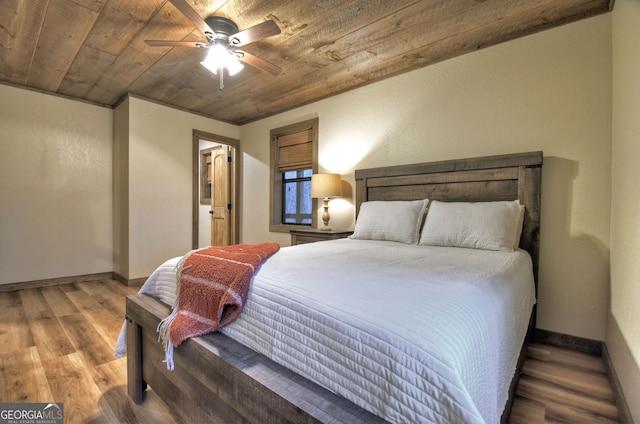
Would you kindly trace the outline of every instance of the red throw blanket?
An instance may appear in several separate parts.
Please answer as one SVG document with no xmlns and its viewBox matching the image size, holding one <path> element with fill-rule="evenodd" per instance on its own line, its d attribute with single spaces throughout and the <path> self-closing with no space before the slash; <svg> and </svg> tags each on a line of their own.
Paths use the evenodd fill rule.
<svg viewBox="0 0 640 424">
<path fill-rule="evenodd" d="M 191 252 L 181 261 L 182 265 L 178 273 L 179 281 L 177 302 L 171 315 L 160 322 L 158 329 L 165 345 L 167 367 L 173 369 L 172 351 L 186 339 L 216 331 L 236 320 L 244 308 L 252 277 L 263 262 L 280 249 L 277 243 L 264 243 L 254 245 L 241 244 L 237 245 L 205 248 Z"/>
</svg>

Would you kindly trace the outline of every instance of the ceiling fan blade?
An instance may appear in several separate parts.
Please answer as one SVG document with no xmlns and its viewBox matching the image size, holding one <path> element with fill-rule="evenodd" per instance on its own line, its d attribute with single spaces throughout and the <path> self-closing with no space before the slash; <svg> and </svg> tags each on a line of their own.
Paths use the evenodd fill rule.
<svg viewBox="0 0 640 424">
<path fill-rule="evenodd" d="M 215 36 L 215 32 L 211 28 L 199 15 L 185 0 L 169 0 L 180 12 L 192 21 L 195 25 L 205 36 L 208 32 Z"/>
<path fill-rule="evenodd" d="M 235 52 L 238 57 L 238 59 L 254 67 L 271 74 L 275 76 L 280 74 L 282 70 L 281 68 L 267 61 L 249 53 L 239 50 L 235 50 Z"/>
<path fill-rule="evenodd" d="M 195 42 L 183 41 L 175 41 L 153 40 L 145 40 L 145 43 L 151 46 L 158 47 L 185 47 L 198 48 L 205 47 L 206 43 Z"/>
<path fill-rule="evenodd" d="M 264 38 L 276 35 L 281 33 L 281 30 L 273 20 L 269 20 L 251 27 L 230 36 L 229 39 L 229 43 L 233 46 L 241 46 L 258 41 Z"/>
</svg>

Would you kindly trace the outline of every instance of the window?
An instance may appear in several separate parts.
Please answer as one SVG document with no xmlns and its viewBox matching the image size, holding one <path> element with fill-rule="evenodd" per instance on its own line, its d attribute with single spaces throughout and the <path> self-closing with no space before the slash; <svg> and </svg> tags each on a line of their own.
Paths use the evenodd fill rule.
<svg viewBox="0 0 640 424">
<path fill-rule="evenodd" d="M 315 212 L 317 203 L 310 195 L 311 175 L 317 171 L 318 118 L 271 130 L 271 162 L 270 231 L 287 232 L 291 229 L 301 226 L 316 227 L 316 216 Z"/>
<path fill-rule="evenodd" d="M 304 169 L 306 170 L 284 172 L 282 181 L 283 199 L 283 224 L 306 225 L 312 225 L 312 199 L 310 195 L 312 169 Z"/>
<path fill-rule="evenodd" d="M 212 170 L 212 153 L 213 148 L 208 148 L 199 151 L 200 159 L 199 185 L 200 189 L 200 204 L 205 205 L 211 205 L 211 192 Z"/>
</svg>

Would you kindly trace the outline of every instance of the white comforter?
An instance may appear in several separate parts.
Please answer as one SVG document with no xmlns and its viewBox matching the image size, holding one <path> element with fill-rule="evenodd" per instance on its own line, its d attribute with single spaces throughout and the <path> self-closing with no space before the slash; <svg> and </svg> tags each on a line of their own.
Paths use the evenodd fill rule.
<svg viewBox="0 0 640 424">
<path fill-rule="evenodd" d="M 404 423 L 498 423 L 508 396 L 508 391 L 535 299 L 531 260 L 524 250 L 510 253 L 470 249 L 407 245 L 400 243 L 343 239 L 283 248 L 263 265 L 254 279 L 243 314 L 236 322 L 223 330 L 225 334 L 391 422 Z M 157 269 L 141 290 L 171 304 L 176 295 L 174 267 L 177 257 Z M 121 336 L 117 353 L 123 354 L 125 338 Z"/>
</svg>

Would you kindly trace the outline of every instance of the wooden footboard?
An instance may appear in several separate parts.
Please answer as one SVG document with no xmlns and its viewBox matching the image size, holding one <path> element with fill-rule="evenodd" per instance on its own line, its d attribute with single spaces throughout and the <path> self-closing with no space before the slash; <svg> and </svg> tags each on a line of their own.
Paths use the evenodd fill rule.
<svg viewBox="0 0 640 424">
<path fill-rule="evenodd" d="M 144 393 L 148 383 L 165 402 L 173 413 L 181 417 L 184 422 L 280 424 L 281 423 L 386 423 L 386 421 L 294 373 L 222 334 L 216 333 L 187 340 L 174 353 L 175 369 L 170 372 L 162 361 L 164 352 L 156 331 L 159 321 L 170 313 L 170 306 L 144 294 L 127 296 L 126 304 L 127 316 L 127 358 L 129 395 L 138 405 L 144 401 Z M 509 400 L 503 412 L 501 422 L 507 423 L 527 344 L 525 340 L 511 387 Z"/>
<path fill-rule="evenodd" d="M 171 312 L 168 306 L 144 294 L 140 294 L 127 297 L 127 346 L 129 395 L 137 403 L 143 402 L 146 383 L 164 400 L 172 411 L 186 422 L 233 423 L 382 423 L 386 421 L 292 372 L 222 334 L 216 333 L 187 340 L 174 351 L 175 370 L 169 372 L 163 362 L 164 354 L 156 329 L 159 321 Z"/>
</svg>

